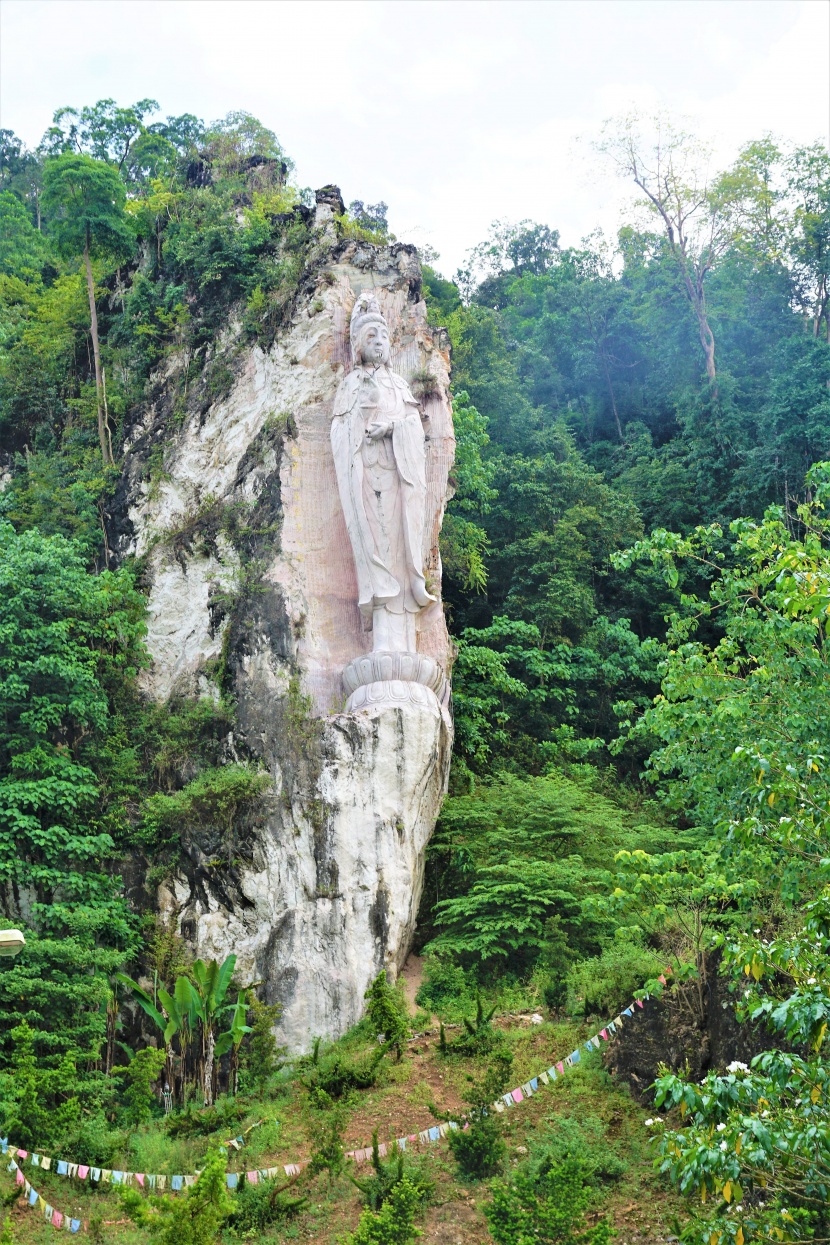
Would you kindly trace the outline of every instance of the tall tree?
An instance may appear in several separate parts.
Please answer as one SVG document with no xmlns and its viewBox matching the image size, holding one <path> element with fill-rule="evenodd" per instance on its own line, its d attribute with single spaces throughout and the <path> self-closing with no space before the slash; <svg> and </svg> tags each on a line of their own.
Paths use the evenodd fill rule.
<svg viewBox="0 0 830 1245">
<path fill-rule="evenodd" d="M 706 306 L 706 278 L 731 242 L 733 223 L 720 187 L 709 179 L 705 149 L 689 135 L 677 129 L 663 117 L 656 118 L 652 135 L 644 134 L 640 117 L 631 115 L 606 128 L 606 136 L 598 148 L 609 157 L 619 173 L 634 182 L 660 221 L 669 251 L 675 261 L 685 294 L 695 314 L 709 382 L 716 385 L 715 340 Z"/>
<path fill-rule="evenodd" d="M 111 99 L 104 99 L 80 110 L 68 107 L 59 108 L 53 115 L 53 123 L 44 136 L 43 145 L 50 154 L 77 152 L 90 155 L 95 159 L 114 164 L 122 171 L 134 142 L 145 132 L 144 117 L 158 110 L 159 104 L 151 99 L 143 99 L 130 107 L 120 107 Z"/>
<path fill-rule="evenodd" d="M 132 248 L 133 238 L 124 213 L 126 194 L 124 185 L 116 170 L 109 165 L 85 155 L 66 154 L 47 161 L 44 173 L 44 208 L 51 217 L 51 231 L 60 250 L 69 255 L 83 254 L 87 282 L 95 371 L 98 430 L 103 462 L 110 465 L 113 461 L 110 437 L 104 415 L 102 375 L 94 283 L 91 261 L 92 254 L 107 254 L 115 258 L 127 256 Z"/>
<path fill-rule="evenodd" d="M 830 341 L 830 156 L 823 144 L 817 143 L 812 146 L 796 149 L 788 161 L 788 190 L 794 201 L 793 228 L 790 240 L 790 253 L 799 301 L 810 321 L 814 337 L 818 338 L 823 320 L 827 341 Z"/>
</svg>

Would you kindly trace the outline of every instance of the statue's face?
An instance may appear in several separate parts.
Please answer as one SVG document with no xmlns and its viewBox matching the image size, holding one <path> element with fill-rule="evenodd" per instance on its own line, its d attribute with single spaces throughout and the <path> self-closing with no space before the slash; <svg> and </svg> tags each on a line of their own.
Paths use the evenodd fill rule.
<svg viewBox="0 0 830 1245">
<path fill-rule="evenodd" d="M 364 331 L 361 336 L 360 347 L 360 356 L 364 363 L 374 366 L 388 363 L 390 358 L 390 344 L 387 326 L 382 323 L 372 323 Z"/>
</svg>

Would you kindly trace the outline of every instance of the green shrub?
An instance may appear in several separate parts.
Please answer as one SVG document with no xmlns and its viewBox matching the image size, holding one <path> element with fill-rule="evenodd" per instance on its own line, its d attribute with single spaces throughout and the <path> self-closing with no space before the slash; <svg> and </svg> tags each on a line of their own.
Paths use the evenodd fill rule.
<svg viewBox="0 0 830 1245">
<path fill-rule="evenodd" d="M 557 1115 L 549 1130 L 533 1143 L 531 1153 L 532 1160 L 540 1169 L 544 1166 L 555 1166 L 570 1157 L 582 1163 L 585 1180 L 590 1183 L 605 1182 L 620 1179 L 627 1170 L 627 1165 L 609 1146 L 606 1129 L 602 1120 L 591 1114 L 583 1114 L 578 1118 Z"/>
<path fill-rule="evenodd" d="M 428 1200 L 434 1188 L 433 1182 L 420 1174 L 416 1174 L 411 1170 L 405 1170 L 406 1164 L 404 1152 L 398 1149 L 389 1161 L 384 1163 L 380 1157 L 378 1139 L 378 1129 L 373 1131 L 372 1146 L 372 1175 L 362 1180 L 350 1174 L 349 1178 L 362 1194 L 369 1209 L 376 1212 L 388 1201 L 397 1186 L 406 1178 L 418 1191 L 422 1201 Z"/>
<path fill-rule="evenodd" d="M 374 1036 L 382 1036 L 387 1049 L 395 1049 L 397 1060 L 401 1059 L 404 1042 L 409 1034 L 409 1024 L 404 1002 L 399 993 L 389 983 L 384 969 L 374 980 L 364 996 L 368 1002 L 367 1017 Z"/>
<path fill-rule="evenodd" d="M 500 1170 L 505 1158 L 506 1148 L 500 1114 L 493 1110 L 492 1103 L 504 1092 L 512 1064 L 512 1055 L 505 1048 L 494 1052 L 493 1061 L 488 1067 L 483 1077 L 478 1080 L 468 1075 L 469 1087 L 463 1095 L 464 1101 L 470 1105 L 465 1127 L 451 1130 L 448 1134 L 448 1143 L 462 1175 L 470 1179 L 490 1178 Z M 439 1112 L 432 1106 L 431 1111 L 436 1118 L 451 1121 L 454 1117 L 448 1112 Z"/>
<path fill-rule="evenodd" d="M 582 960 L 571 968 L 566 977 L 568 1009 L 572 1015 L 596 1013 L 605 1016 L 613 1016 L 631 1003 L 634 993 L 645 981 L 661 972 L 665 962 L 655 953 L 630 937 L 613 941 L 597 956 Z"/>
<path fill-rule="evenodd" d="M 252 990 L 249 1000 L 250 1031 L 240 1053 L 240 1080 L 244 1090 L 253 1090 L 262 1097 L 272 1075 L 282 1067 L 286 1048 L 277 1046 L 273 1030 L 281 1015 L 282 1008 L 280 1004 L 268 1005 L 259 1000 Z"/>
<path fill-rule="evenodd" d="M 341 1245 L 409 1245 L 422 1233 L 414 1225 L 415 1214 L 421 1198 L 418 1190 L 406 1176 L 396 1185 L 378 1213 L 368 1209 L 363 1212 L 357 1230 L 341 1240 Z"/>
<path fill-rule="evenodd" d="M 208 1156 L 200 1176 L 182 1198 L 146 1196 L 133 1189 L 126 1189 L 122 1194 L 122 1206 L 136 1225 L 146 1230 L 163 1245 L 216 1245 L 220 1228 L 233 1210 L 233 1202 L 226 1188 L 226 1157 L 218 1150 Z"/>
<path fill-rule="evenodd" d="M 343 1150 L 343 1137 L 348 1117 L 348 1110 L 343 1102 L 334 1102 L 329 1098 L 327 1102 L 321 1093 L 315 1101 L 316 1111 L 310 1122 L 309 1128 L 311 1144 L 311 1155 L 308 1169 L 313 1174 L 327 1170 L 331 1183 L 343 1170 L 346 1162 Z"/>
<path fill-rule="evenodd" d="M 137 1052 L 126 1067 L 113 1067 L 112 1074 L 124 1076 L 127 1086 L 124 1095 L 125 1103 L 124 1120 L 127 1125 L 139 1125 L 150 1119 L 153 1107 L 156 1103 L 156 1095 L 153 1087 L 166 1063 L 166 1051 L 148 1047 Z"/>
<path fill-rule="evenodd" d="M 234 1208 L 228 1220 L 228 1226 L 236 1232 L 252 1234 L 293 1217 L 303 1209 L 307 1201 L 306 1197 L 292 1193 L 296 1180 L 281 1184 L 271 1180 L 253 1185 L 246 1181 L 237 1190 L 234 1201 Z"/>
<path fill-rule="evenodd" d="M 592 1228 L 585 1227 L 584 1213 L 589 1201 L 585 1169 L 578 1159 L 569 1158 L 558 1164 L 544 1164 L 535 1172 L 518 1172 L 510 1181 L 495 1181 L 492 1186 L 493 1202 L 484 1211 L 493 1239 L 500 1245 L 525 1245 L 531 1241 L 535 1245 L 606 1245 L 610 1238 L 610 1225 L 604 1218 Z"/>
<path fill-rule="evenodd" d="M 447 1042 L 443 1022 L 440 1026 L 439 1049 L 442 1055 L 474 1055 L 490 1053 L 502 1039 L 491 1023 L 496 1010 L 495 1004 L 486 1013 L 480 994 L 476 996 L 476 1013 L 474 1018 L 463 1017 L 464 1032 L 453 1041 Z"/>
<path fill-rule="evenodd" d="M 13 1029 L 11 1035 L 14 1046 L 11 1074 L 4 1081 L 4 1096 L 0 1103 L 0 1125 L 5 1135 L 12 1137 L 16 1144 L 28 1148 L 35 1146 L 58 1146 L 77 1131 L 81 1114 L 80 1102 L 74 1092 L 77 1076 L 74 1056 L 67 1052 L 56 1069 L 40 1068 L 35 1052 L 35 1033 L 25 1022 Z"/>
<path fill-rule="evenodd" d="M 466 971 L 452 957 L 430 954 L 425 957 L 425 967 L 423 980 L 415 996 L 415 1003 L 430 1013 L 435 1012 L 453 1019 L 459 1008 L 469 1010 L 473 1005 L 473 989 Z"/>
<path fill-rule="evenodd" d="M 171 1138 L 185 1137 L 210 1136 L 220 1130 L 233 1130 L 246 1115 L 246 1107 L 232 1099 L 222 1098 L 212 1107 L 196 1110 L 191 1107 L 170 1115 L 165 1122 L 166 1131 Z"/>
<path fill-rule="evenodd" d="M 101 1101 L 82 1117 L 81 1124 L 71 1144 L 73 1153 L 79 1161 L 91 1165 L 106 1167 L 116 1166 L 114 1160 L 118 1152 L 123 1149 L 125 1142 L 125 1132 L 111 1126 L 107 1115 L 115 1114 L 105 1101 Z M 145 1167 L 138 1170 L 149 1170 Z"/>
<path fill-rule="evenodd" d="M 321 1038 L 314 1041 L 311 1055 L 300 1062 L 307 1073 L 299 1077 L 314 1104 L 324 1107 L 332 1100 L 340 1099 L 353 1090 L 369 1088 L 375 1084 L 380 1064 L 387 1051 L 386 1043 L 370 1056 L 358 1062 L 350 1062 L 342 1051 L 336 1047 L 321 1052 Z"/>
</svg>

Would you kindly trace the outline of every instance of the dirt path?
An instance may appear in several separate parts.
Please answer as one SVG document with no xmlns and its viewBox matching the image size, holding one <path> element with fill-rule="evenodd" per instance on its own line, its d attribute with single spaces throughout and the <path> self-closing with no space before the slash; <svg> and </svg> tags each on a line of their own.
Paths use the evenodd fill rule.
<svg viewBox="0 0 830 1245">
<path fill-rule="evenodd" d="M 423 979 L 424 965 L 423 958 L 410 953 L 401 971 L 399 977 L 410 1012 L 413 1013 L 418 1010 L 415 1001 L 415 997 Z"/>
</svg>

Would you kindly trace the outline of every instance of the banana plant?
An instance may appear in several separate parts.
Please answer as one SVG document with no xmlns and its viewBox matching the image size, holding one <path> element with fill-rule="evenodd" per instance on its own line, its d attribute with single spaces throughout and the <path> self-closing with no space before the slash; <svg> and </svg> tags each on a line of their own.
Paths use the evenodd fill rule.
<svg viewBox="0 0 830 1245">
<path fill-rule="evenodd" d="M 235 1004 L 225 1002 L 236 964 L 236 955 L 230 955 L 220 965 L 215 959 L 206 963 L 199 958 L 192 966 L 192 980 L 183 975 L 176 979 L 172 995 L 160 987 L 156 994 L 161 1011 L 155 1000 L 126 974 L 117 974 L 118 979 L 133 990 L 139 1004 L 162 1032 L 171 1069 L 173 1055 L 171 1042 L 178 1035 L 184 1063 L 190 1041 L 199 1026 L 200 1048 L 198 1075 L 202 1083 L 205 1105 L 212 1105 L 214 1097 L 214 1066 L 218 1057 L 230 1049 L 237 1051 L 245 1032 L 250 1030 L 244 1025 L 245 1013 L 241 994 Z M 234 1013 L 227 1039 L 217 1054 L 217 1027 L 220 1017 L 232 1009 Z"/>
<path fill-rule="evenodd" d="M 248 1009 L 247 992 L 240 991 L 232 1011 L 230 1027 L 216 1039 L 215 1057 L 218 1061 L 226 1052 L 231 1051 L 230 1070 L 230 1078 L 231 1092 L 235 1094 L 238 1090 L 239 1050 L 245 1035 L 252 1032 L 252 1028 L 245 1023 Z"/>
<path fill-rule="evenodd" d="M 166 1078 L 170 1085 L 174 1085 L 174 1055 L 172 1043 L 174 1037 L 179 1034 L 183 1060 L 186 1046 L 187 1028 L 187 1015 L 181 1007 L 181 991 L 178 998 L 171 996 L 161 989 L 157 990 L 157 998 L 164 1010 L 160 1010 L 155 1000 L 136 982 L 124 973 L 117 973 L 116 978 L 123 984 L 131 988 L 139 1005 L 160 1030 L 163 1037 L 167 1057 Z M 178 991 L 178 980 L 175 987 Z"/>
<path fill-rule="evenodd" d="M 201 1045 L 201 1075 L 205 1106 L 212 1105 L 214 1096 L 214 1066 L 216 1058 L 216 1028 L 219 1018 L 235 1005 L 224 1003 L 236 964 L 236 955 L 231 955 L 220 965 L 215 959 L 206 963 L 200 959 L 195 961 L 192 968 L 193 982 L 188 982 L 193 1013 L 200 1023 Z"/>
</svg>

